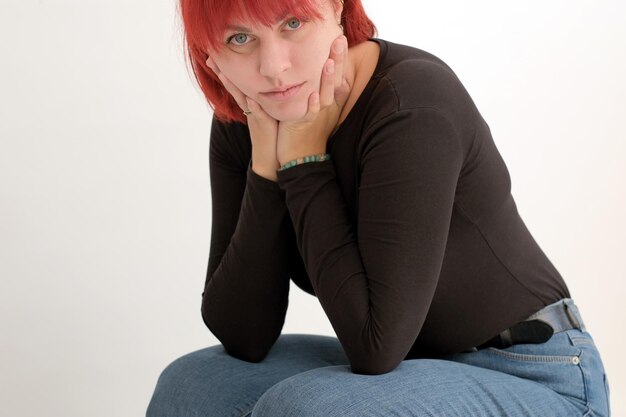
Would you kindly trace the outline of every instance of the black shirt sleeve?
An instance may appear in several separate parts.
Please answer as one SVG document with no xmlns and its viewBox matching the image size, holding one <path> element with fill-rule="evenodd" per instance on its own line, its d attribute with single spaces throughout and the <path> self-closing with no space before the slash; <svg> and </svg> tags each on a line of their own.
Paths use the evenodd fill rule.
<svg viewBox="0 0 626 417">
<path fill-rule="evenodd" d="M 277 183 L 258 175 L 252 171 L 249 160 L 241 156 L 244 152 L 236 148 L 242 144 L 238 139 L 246 127 L 223 124 L 215 119 L 212 124 L 209 157 L 212 206 L 212 225 L 210 254 L 201 308 L 203 320 L 212 333 L 217 337 L 229 354 L 240 359 L 257 362 L 264 358 L 280 334 L 284 321 L 288 303 L 289 280 L 287 243 L 285 237 L 291 227 L 283 192 Z"/>
<path fill-rule="evenodd" d="M 455 131 L 445 115 L 433 108 L 411 108 L 392 113 L 364 131 L 364 147 L 358 201 L 358 224 L 351 224 L 344 199 L 337 184 L 333 161 L 303 164 L 278 173 L 279 186 L 285 190 L 287 206 L 295 228 L 298 246 L 314 289 L 350 361 L 353 373 L 380 374 L 394 369 L 405 357 L 420 332 L 436 287 L 443 259 L 462 156 Z"/>
</svg>

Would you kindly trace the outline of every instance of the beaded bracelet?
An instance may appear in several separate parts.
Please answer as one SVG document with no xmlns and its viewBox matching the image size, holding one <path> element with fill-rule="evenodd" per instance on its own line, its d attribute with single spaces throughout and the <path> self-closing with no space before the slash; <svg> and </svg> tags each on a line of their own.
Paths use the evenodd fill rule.
<svg viewBox="0 0 626 417">
<path fill-rule="evenodd" d="M 310 162 L 318 162 L 323 161 L 330 160 L 330 154 L 325 154 L 311 155 L 295 159 L 284 164 L 276 171 L 283 171 L 294 166 Z"/>
</svg>

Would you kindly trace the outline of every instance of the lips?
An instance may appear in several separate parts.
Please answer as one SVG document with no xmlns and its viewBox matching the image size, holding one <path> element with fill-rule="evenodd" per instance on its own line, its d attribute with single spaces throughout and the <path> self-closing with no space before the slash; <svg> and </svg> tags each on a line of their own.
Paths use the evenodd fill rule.
<svg viewBox="0 0 626 417">
<path fill-rule="evenodd" d="M 260 94 L 267 98 L 279 101 L 287 100 L 297 94 L 304 82 L 299 84 L 295 84 L 282 89 L 267 92 L 263 92 Z"/>
</svg>

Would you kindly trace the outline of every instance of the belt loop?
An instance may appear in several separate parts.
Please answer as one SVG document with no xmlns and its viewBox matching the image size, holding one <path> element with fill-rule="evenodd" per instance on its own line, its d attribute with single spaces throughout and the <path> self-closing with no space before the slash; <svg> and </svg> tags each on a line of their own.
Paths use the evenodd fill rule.
<svg viewBox="0 0 626 417">
<path fill-rule="evenodd" d="M 510 328 L 505 330 L 499 334 L 500 338 L 500 340 L 504 348 L 511 346 L 514 344 L 513 342 Z"/>
<path fill-rule="evenodd" d="M 573 326 L 578 329 L 585 330 L 583 325 L 582 324 L 578 319 L 574 309 L 576 309 L 575 305 L 572 305 L 572 302 L 568 298 L 564 303 L 565 311 L 568 318 Z"/>
</svg>

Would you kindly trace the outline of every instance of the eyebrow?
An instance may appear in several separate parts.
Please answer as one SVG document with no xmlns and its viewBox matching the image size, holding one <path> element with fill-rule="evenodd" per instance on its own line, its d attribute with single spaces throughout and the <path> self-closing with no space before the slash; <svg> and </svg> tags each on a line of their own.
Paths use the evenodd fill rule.
<svg viewBox="0 0 626 417">
<path fill-rule="evenodd" d="M 252 30 L 245 27 L 237 26 L 230 26 L 230 25 L 226 27 L 227 30 L 232 31 L 251 32 Z"/>
<path fill-rule="evenodd" d="M 228 25 L 225 30 L 233 31 L 248 32 L 252 32 L 252 30 L 248 28 L 241 26 L 236 26 Z M 286 17 L 290 14 L 290 12 L 286 12 L 276 19 L 275 24 L 279 23 Z"/>
</svg>

